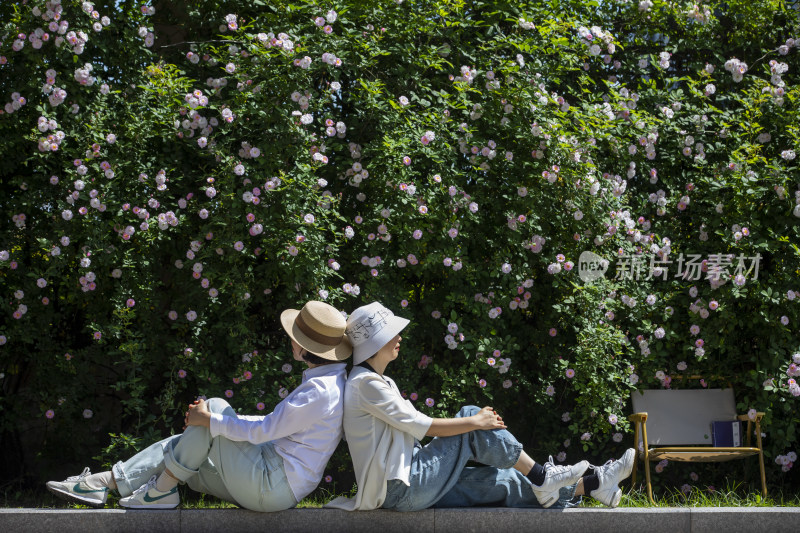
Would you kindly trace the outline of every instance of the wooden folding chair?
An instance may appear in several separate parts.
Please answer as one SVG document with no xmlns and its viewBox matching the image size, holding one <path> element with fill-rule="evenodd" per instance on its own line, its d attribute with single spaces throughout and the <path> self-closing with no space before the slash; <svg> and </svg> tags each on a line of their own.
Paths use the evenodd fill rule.
<svg viewBox="0 0 800 533">
<path fill-rule="evenodd" d="M 666 459 L 673 461 L 692 462 L 721 462 L 758 455 L 763 497 L 767 495 L 760 423 L 765 413 L 759 412 L 752 421 L 748 415 L 736 415 L 733 389 L 674 390 L 652 390 L 636 391 L 632 393 L 633 414 L 628 417 L 634 424 L 634 444 L 644 462 L 649 501 L 654 504 L 651 485 L 650 462 Z M 712 421 L 747 421 L 745 447 L 712 447 Z M 756 447 L 750 446 L 755 425 Z M 634 468 L 632 480 L 635 485 L 636 469 Z"/>
</svg>

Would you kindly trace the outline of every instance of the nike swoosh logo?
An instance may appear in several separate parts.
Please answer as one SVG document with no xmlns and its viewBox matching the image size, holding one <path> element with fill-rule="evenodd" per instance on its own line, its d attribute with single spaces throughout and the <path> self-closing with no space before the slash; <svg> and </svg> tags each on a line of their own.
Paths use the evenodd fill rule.
<svg viewBox="0 0 800 533">
<path fill-rule="evenodd" d="M 99 492 L 105 492 L 106 490 L 105 488 L 99 489 L 93 489 L 87 490 L 83 489 L 80 487 L 80 483 L 76 483 L 72 490 L 76 493 L 80 493 L 85 494 Z"/>
<path fill-rule="evenodd" d="M 168 492 L 159 496 L 155 497 L 150 497 L 149 492 L 144 495 L 143 499 L 146 503 L 150 503 L 154 502 L 171 495 L 176 492 L 176 488 Z"/>
</svg>

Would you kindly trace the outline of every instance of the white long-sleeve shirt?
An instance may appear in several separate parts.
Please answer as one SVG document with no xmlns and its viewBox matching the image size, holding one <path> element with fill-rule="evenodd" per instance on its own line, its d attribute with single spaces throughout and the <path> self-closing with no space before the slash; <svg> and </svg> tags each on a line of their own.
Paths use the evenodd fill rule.
<svg viewBox="0 0 800 533">
<path fill-rule="evenodd" d="M 339 497 L 324 506 L 349 510 L 367 510 L 379 508 L 385 500 L 388 480 L 397 479 L 409 485 L 410 469 L 415 440 L 421 440 L 429 430 L 433 419 L 415 409 L 410 401 L 404 399 L 393 380 L 359 366 L 352 368 L 345 390 L 343 426 L 354 468 L 358 489 L 355 498 Z"/>
<path fill-rule="evenodd" d="M 234 441 L 245 441 L 255 444 L 270 442 L 274 445 L 276 451 L 283 459 L 288 482 L 298 502 L 317 487 L 321 479 L 326 465 L 342 437 L 343 397 L 346 378 L 346 363 L 336 363 L 304 370 L 302 383 L 277 405 L 271 414 L 264 416 L 249 416 L 241 415 L 234 417 L 212 413 L 210 423 L 211 437 L 222 436 Z"/>
</svg>

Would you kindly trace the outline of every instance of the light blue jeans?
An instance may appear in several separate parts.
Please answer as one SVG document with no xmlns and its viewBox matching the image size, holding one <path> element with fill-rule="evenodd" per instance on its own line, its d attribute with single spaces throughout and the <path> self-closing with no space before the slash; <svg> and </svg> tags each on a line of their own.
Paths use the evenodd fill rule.
<svg viewBox="0 0 800 533">
<path fill-rule="evenodd" d="M 212 438 L 209 429 L 201 426 L 189 426 L 183 434 L 172 436 L 153 444 L 126 461 L 115 464 L 111 469 L 120 494 L 124 498 L 167 467 L 175 477 L 188 484 L 191 489 L 233 502 L 247 509 L 266 512 L 284 510 L 294 507 L 297 503 L 286 477 L 283 460 L 275 451 L 271 443 L 257 445 L 247 442 L 237 442 L 219 436 Z M 208 408 L 213 413 L 236 416 L 235 412 L 225 400 L 218 398 L 208 400 Z"/>
<path fill-rule="evenodd" d="M 493 430 L 478 430 L 451 437 L 437 437 L 424 446 L 417 444 L 413 452 L 408 487 L 401 480 L 390 480 L 387 484 L 387 494 L 382 508 L 400 511 L 415 511 L 432 507 L 462 507 L 488 505 L 507 507 L 541 507 L 533 491 L 531 482 L 520 472 L 512 468 L 518 461 L 522 451 L 522 446 L 511 433 L 503 429 Z M 581 498 L 575 498 L 575 485 L 561 489 L 559 501 L 553 507 L 569 507 L 577 505 Z M 464 406 L 455 418 L 472 416 L 480 410 L 477 406 Z M 465 467 L 470 460 L 489 466 L 475 467 Z"/>
</svg>

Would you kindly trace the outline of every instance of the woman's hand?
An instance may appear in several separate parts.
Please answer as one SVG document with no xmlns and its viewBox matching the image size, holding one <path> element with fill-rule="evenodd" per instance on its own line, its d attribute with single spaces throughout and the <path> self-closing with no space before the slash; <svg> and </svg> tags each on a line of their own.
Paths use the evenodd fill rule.
<svg viewBox="0 0 800 533">
<path fill-rule="evenodd" d="M 507 427 L 501 418 L 492 408 L 488 406 L 483 408 L 476 414 L 472 417 L 478 429 L 483 429 L 487 430 L 492 429 L 504 429 Z"/>
<path fill-rule="evenodd" d="M 468 417 L 446 418 L 434 418 L 429 429 L 425 436 L 444 437 L 458 435 L 478 430 L 484 430 L 505 429 L 506 427 L 501 417 L 490 407 L 484 407 L 476 414 Z"/>
<path fill-rule="evenodd" d="M 208 409 L 206 401 L 202 399 L 198 399 L 189 405 L 188 409 L 185 414 L 185 423 L 184 430 L 189 426 L 195 426 L 210 427 L 210 412 Z"/>
</svg>

